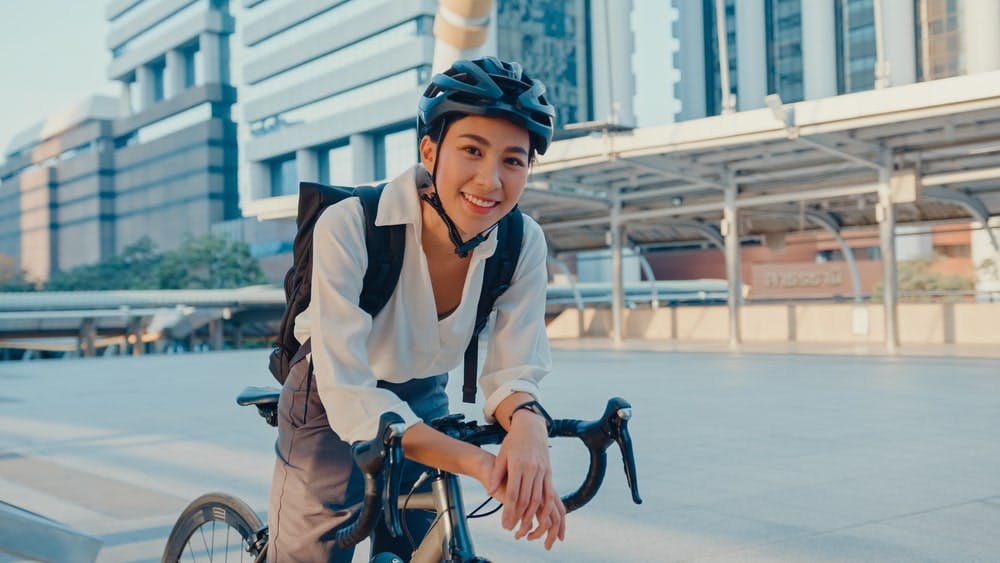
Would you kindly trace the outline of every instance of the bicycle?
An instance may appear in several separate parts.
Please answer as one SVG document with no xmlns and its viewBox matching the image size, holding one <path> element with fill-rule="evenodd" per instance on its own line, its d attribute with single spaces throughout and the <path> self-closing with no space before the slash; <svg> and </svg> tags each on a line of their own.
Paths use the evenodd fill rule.
<svg viewBox="0 0 1000 563">
<path fill-rule="evenodd" d="M 396 413 L 386 413 L 381 418 L 378 432 L 372 440 L 355 443 L 352 449 L 356 461 L 364 476 L 365 494 L 361 509 L 353 521 L 337 532 L 336 543 L 339 547 L 353 546 L 367 538 L 381 517 L 393 536 L 403 535 L 401 511 L 426 510 L 437 514 L 430 530 L 413 552 L 411 563 L 459 562 L 474 563 L 490 561 L 475 555 L 467 519 L 492 514 L 466 514 L 457 475 L 436 469 L 425 472 L 414 488 L 425 479 L 431 480 L 431 492 L 399 496 L 399 472 L 403 458 L 401 442 L 404 425 Z M 169 536 L 162 559 L 164 563 L 199 560 L 202 555 L 209 561 L 236 555 L 258 562 L 266 560 L 268 531 L 251 508 L 238 498 L 222 493 L 209 493 L 194 500 L 180 515 Z M 618 397 L 609 400 L 602 417 L 588 422 L 572 419 L 555 419 L 551 425 L 549 437 L 578 437 L 591 452 L 588 473 L 578 489 L 562 499 L 568 513 L 586 505 L 600 488 L 607 469 L 607 449 L 613 441 L 618 444 L 633 502 L 640 504 L 632 442 L 628 430 L 632 405 Z M 500 444 L 507 432 L 498 424 L 481 425 L 473 421 L 465 421 L 462 414 L 452 414 L 432 421 L 431 426 L 455 438 L 477 446 Z M 241 406 L 254 405 L 269 425 L 276 426 L 279 389 L 248 387 L 236 399 Z M 371 554 L 371 563 L 401 561 L 391 553 Z M 217 544 L 216 539 L 224 539 L 215 524 L 222 524 L 225 542 Z M 237 537 L 230 537 L 234 529 Z"/>
</svg>

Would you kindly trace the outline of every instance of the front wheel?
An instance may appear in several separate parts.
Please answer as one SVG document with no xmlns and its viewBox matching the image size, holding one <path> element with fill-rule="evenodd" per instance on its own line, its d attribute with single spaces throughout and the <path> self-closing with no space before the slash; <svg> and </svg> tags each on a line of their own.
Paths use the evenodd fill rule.
<svg viewBox="0 0 1000 563">
<path fill-rule="evenodd" d="M 246 503 L 235 497 L 221 493 L 208 493 L 194 500 L 180 515 L 169 536 L 162 559 L 162 563 L 177 563 L 181 561 L 263 561 L 263 548 L 266 543 L 266 532 L 256 514 Z"/>
</svg>

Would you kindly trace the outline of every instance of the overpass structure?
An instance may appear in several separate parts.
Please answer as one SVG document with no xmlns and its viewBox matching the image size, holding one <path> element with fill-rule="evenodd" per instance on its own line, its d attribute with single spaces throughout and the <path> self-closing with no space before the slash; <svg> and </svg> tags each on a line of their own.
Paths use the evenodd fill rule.
<svg viewBox="0 0 1000 563">
<path fill-rule="evenodd" d="M 728 281 L 729 341 L 740 343 L 740 242 L 747 237 L 779 238 L 790 232 L 829 230 L 846 250 L 842 229 L 878 226 L 883 265 L 886 348 L 892 352 L 898 344 L 895 225 L 976 221 L 985 227 L 994 253 L 1000 253 L 997 235 L 988 226 L 1000 213 L 1000 71 L 977 74 L 789 104 L 772 95 L 765 108 L 642 129 L 625 129 L 602 123 L 589 124 L 591 135 L 555 143 L 536 165 L 520 207 L 541 224 L 555 254 L 612 248 L 613 337 L 621 341 L 623 308 L 622 253 L 629 246 L 706 239 L 724 251 Z M 857 294 L 861 294 L 854 264 L 849 263 Z M 851 263 L 852 252 L 843 252 Z"/>
</svg>

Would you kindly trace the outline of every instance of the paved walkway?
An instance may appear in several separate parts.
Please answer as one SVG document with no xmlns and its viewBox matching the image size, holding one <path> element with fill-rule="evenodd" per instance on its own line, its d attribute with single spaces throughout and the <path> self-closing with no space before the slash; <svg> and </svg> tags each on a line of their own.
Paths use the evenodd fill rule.
<svg viewBox="0 0 1000 563">
<path fill-rule="evenodd" d="M 598 349 L 598 342 L 556 343 L 553 374 L 545 381 L 545 403 L 555 417 L 597 417 L 607 397 L 621 395 L 632 402 L 642 506 L 631 505 L 615 451 L 603 489 L 591 504 L 570 516 L 567 541 L 548 554 L 535 543 L 516 542 L 499 528 L 496 516 L 475 522 L 474 533 L 478 550 L 495 561 L 795 561 L 822 562 L 845 561 L 997 561 L 1000 549 L 1000 364 L 993 358 L 786 354 L 732 353 L 720 350 L 664 352 L 638 350 L 643 343 L 629 343 L 624 350 Z M 104 538 L 100 561 L 158 561 L 171 524 L 188 501 L 209 490 L 229 491 L 263 510 L 270 474 L 274 432 L 250 410 L 235 406 L 233 398 L 245 384 L 269 384 L 265 351 L 248 351 L 166 356 L 0 363 L 0 498 Z M 570 490 L 584 474 L 585 454 L 576 444 L 557 442 L 552 451 L 560 490 Z M 470 482 L 467 505 L 478 503 L 482 493 Z M 453 404 L 458 405 L 458 381 L 452 380 Z"/>
</svg>

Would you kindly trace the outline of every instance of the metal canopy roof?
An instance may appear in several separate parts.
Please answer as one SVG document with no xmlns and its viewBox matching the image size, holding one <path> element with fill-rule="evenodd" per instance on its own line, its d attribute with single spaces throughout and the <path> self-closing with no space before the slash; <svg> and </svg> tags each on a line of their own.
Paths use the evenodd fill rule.
<svg viewBox="0 0 1000 563">
<path fill-rule="evenodd" d="M 621 199 L 621 221 L 631 242 L 640 244 L 710 239 L 721 246 L 718 230 L 724 208 L 724 192 L 731 182 L 738 187 L 739 231 L 742 237 L 820 228 L 821 221 L 835 228 L 875 226 L 880 170 L 891 170 L 893 187 L 911 171 L 917 180 L 916 197 L 907 200 L 904 189 L 894 189 L 897 223 L 984 220 L 1000 214 L 1000 72 L 991 72 L 783 105 L 772 95 L 766 108 L 623 132 L 605 132 L 558 142 L 536 164 L 520 207 L 542 224 L 554 252 L 606 248 L 613 201 Z"/>
</svg>

